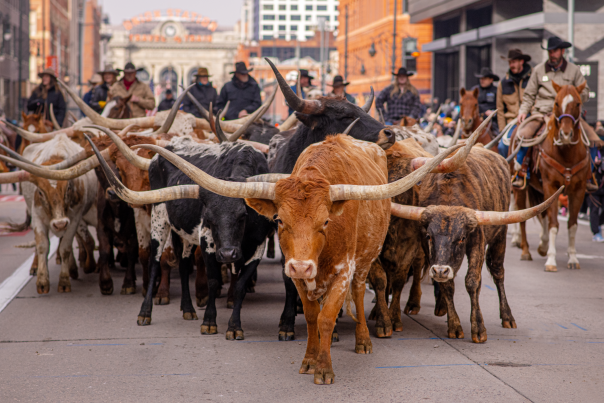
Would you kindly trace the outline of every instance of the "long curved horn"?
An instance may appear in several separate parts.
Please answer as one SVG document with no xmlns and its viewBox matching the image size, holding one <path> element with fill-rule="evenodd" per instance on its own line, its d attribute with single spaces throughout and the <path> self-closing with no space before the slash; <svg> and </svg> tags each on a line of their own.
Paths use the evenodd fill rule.
<svg viewBox="0 0 604 403">
<path fill-rule="evenodd" d="M 209 111 L 205 109 L 193 95 L 189 93 L 186 94 L 188 98 L 198 110 L 204 119 L 205 119 L 209 121 L 212 119 L 209 117 Z M 181 89 L 185 90 L 185 87 L 182 85 L 178 85 Z"/>
<path fill-rule="evenodd" d="M 222 129 L 222 127 L 220 123 L 220 117 L 222 110 L 219 110 L 217 115 L 216 116 L 215 122 L 211 122 L 211 124 L 212 128 L 218 139 L 220 143 L 229 141 Z M 211 116 L 211 111 L 210 114 Z"/>
<path fill-rule="evenodd" d="M 490 142 L 486 145 L 483 147 L 486 149 L 492 149 L 493 147 L 498 145 L 501 139 L 505 133 L 505 131 L 502 131 Z"/>
<path fill-rule="evenodd" d="M 357 122 L 361 119 L 360 118 L 356 118 L 343 132 L 344 135 L 345 133 L 347 136 Z"/>
<path fill-rule="evenodd" d="M 136 205 L 141 205 L 157 203 L 166 201 L 186 198 L 195 199 L 199 197 L 199 186 L 195 185 L 181 185 L 155 190 L 139 192 L 133 191 L 125 187 L 110 168 L 103 158 L 101 154 L 88 135 L 84 135 L 91 145 L 93 151 L 97 159 L 100 160 L 100 165 L 112 188 L 121 199 L 129 203 Z"/>
<path fill-rule="evenodd" d="M 111 139 L 118 149 L 130 163 L 139 169 L 144 170 L 148 170 L 151 160 L 139 156 L 129 148 L 118 135 L 114 133 L 110 130 L 104 127 L 95 125 L 91 125 L 89 126 L 85 126 L 85 128 L 92 128 L 100 130 L 106 134 Z"/>
<path fill-rule="evenodd" d="M 522 146 L 524 139 L 523 137 L 520 137 L 520 140 L 518 145 L 514 151 L 506 158 L 506 160 L 508 163 L 512 161 L 514 157 L 518 154 Z"/>
<path fill-rule="evenodd" d="M 275 183 L 282 179 L 285 179 L 290 177 L 292 175 L 288 174 L 280 174 L 276 173 L 278 174 L 265 174 L 257 175 L 250 177 L 246 178 L 247 183 L 248 182 L 260 182 Z"/>
<path fill-rule="evenodd" d="M 389 198 L 395 196 L 404 192 L 411 188 L 425 176 L 429 173 L 449 155 L 460 147 L 452 147 L 432 159 L 419 169 L 395 182 L 383 185 L 369 186 L 348 185 L 342 184 L 330 186 L 330 196 L 332 201 L 345 200 L 380 200 Z"/>
<path fill-rule="evenodd" d="M 224 117 L 227 113 L 230 106 L 230 101 L 229 99 L 226 103 L 224 108 L 221 113 L 218 114 L 220 118 L 221 119 L 225 118 Z"/>
<path fill-rule="evenodd" d="M 382 124 L 385 124 L 385 121 L 382 110 L 380 109 L 378 109 L 378 113 L 379 119 L 378 121 Z"/>
<path fill-rule="evenodd" d="M 365 104 L 361 107 L 366 113 L 370 113 L 369 112 L 372 106 L 374 99 L 374 90 L 372 86 L 370 86 L 370 95 L 368 99 Z"/>
<path fill-rule="evenodd" d="M 57 135 L 61 133 L 65 133 L 69 135 L 73 134 L 74 130 L 72 127 L 66 128 L 60 130 L 47 133 L 36 133 L 30 132 L 15 125 L 11 123 L 4 119 L 1 119 L 1 121 L 14 131 L 21 135 L 25 139 L 33 143 L 45 142 L 52 139 Z"/>
<path fill-rule="evenodd" d="M 438 119 L 438 117 L 442 108 L 442 104 L 440 104 L 435 116 L 435 117 L 428 125 L 425 130 L 425 131 L 429 133 L 432 129 L 435 123 Z"/>
<path fill-rule="evenodd" d="M 416 221 L 420 219 L 421 215 L 426 208 L 414 206 L 404 205 L 392 202 L 391 205 L 391 215 L 401 218 Z"/>
<path fill-rule="evenodd" d="M 461 150 L 452 157 L 445 160 L 436 167 L 431 173 L 446 173 L 455 171 L 464 164 L 472 148 L 476 142 L 482 131 L 493 117 L 495 115 L 496 111 L 484 120 L 482 124 L 476 129 L 463 146 L 463 150 Z M 424 164 L 432 158 L 421 157 L 412 159 L 411 166 L 413 170 L 414 170 L 424 165 Z"/>
<path fill-rule="evenodd" d="M 523 222 L 531 218 L 536 216 L 546 210 L 554 202 L 558 200 L 558 197 L 566 187 L 563 185 L 547 200 L 540 204 L 531 208 L 516 211 L 500 212 L 494 212 L 476 211 L 476 217 L 478 221 L 478 225 L 503 225 Z"/>
<path fill-rule="evenodd" d="M 289 86 L 286 81 L 272 62 L 267 57 L 265 59 L 273 70 L 282 92 L 288 104 L 294 111 L 306 114 L 312 114 L 321 112 L 323 109 L 323 105 L 321 101 L 317 100 L 304 100 L 297 96 Z"/>
<path fill-rule="evenodd" d="M 261 106 L 262 112 L 254 121 L 257 122 L 261 119 L 263 115 L 267 112 L 275 98 L 277 92 L 277 88 L 274 88 L 273 92 L 272 93 L 267 99 L 263 105 Z"/>
<path fill-rule="evenodd" d="M 24 171 L 17 171 L 13 172 L 5 173 L 0 173 L 0 184 L 6 184 L 20 182 L 30 181 L 31 177 L 31 173 Z"/>
<path fill-rule="evenodd" d="M 289 130 L 293 127 L 298 123 L 298 120 L 294 112 L 279 126 L 279 131 L 285 131 Z"/>
<path fill-rule="evenodd" d="M 458 119 L 455 132 L 448 146 L 446 147 L 451 147 L 456 144 L 460 136 L 461 130 L 461 119 Z"/>
<path fill-rule="evenodd" d="M 246 123 L 239 127 L 234 133 L 230 135 L 226 135 L 226 136 L 230 142 L 234 142 L 245 133 L 252 123 L 254 123 L 257 118 L 261 116 L 264 112 L 263 108 L 261 107 L 254 112 L 246 122 Z M 218 131 L 218 126 L 221 126 L 221 122 L 217 116 L 216 128 Z M 272 95 L 274 96 L 276 92 Z M 222 126 L 221 129 L 222 132 Z"/>
<path fill-rule="evenodd" d="M 53 104 L 51 103 L 49 107 L 49 114 L 55 130 L 60 130 L 61 128 L 56 119 L 53 108 Z"/>
<path fill-rule="evenodd" d="M 301 79 L 301 72 L 299 69 L 296 81 L 296 94 L 299 98 L 303 98 L 302 94 Z"/>
<path fill-rule="evenodd" d="M 214 178 L 192 164 L 186 161 L 179 156 L 167 150 L 157 146 L 146 144 L 142 144 L 135 147 L 151 150 L 159 154 L 170 162 L 199 185 L 213 192 L 226 197 L 239 198 L 257 198 L 274 200 L 275 196 L 275 184 L 267 183 L 257 183 L 235 182 L 226 181 Z"/>
<path fill-rule="evenodd" d="M 111 129 L 122 129 L 131 124 L 137 125 L 141 127 L 148 127 L 153 126 L 154 117 L 146 117 L 126 119 L 115 119 L 103 117 L 96 112 L 88 105 L 70 88 L 59 79 L 57 81 L 70 96 L 81 110 L 94 124 L 110 128 Z"/>
<path fill-rule="evenodd" d="M 29 160 L 28 160 L 21 155 L 7 147 L 0 143 L 0 149 L 5 152 L 8 156 L 14 159 L 36 166 L 40 167 L 40 165 L 36 164 Z"/>
<path fill-rule="evenodd" d="M 169 112 L 168 116 L 158 130 L 153 133 L 156 134 L 163 134 L 168 132 L 172 125 L 175 119 L 179 109 L 183 101 L 185 96 L 189 93 L 190 89 L 196 84 L 194 83 L 187 87 L 181 95 L 179 96 Z"/>
</svg>

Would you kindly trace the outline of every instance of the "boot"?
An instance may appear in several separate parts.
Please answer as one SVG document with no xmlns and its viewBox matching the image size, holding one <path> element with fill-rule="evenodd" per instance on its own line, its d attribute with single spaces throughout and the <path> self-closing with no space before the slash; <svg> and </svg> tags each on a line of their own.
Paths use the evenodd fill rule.
<svg viewBox="0 0 604 403">
<path fill-rule="evenodd" d="M 522 167 L 515 159 L 514 161 L 514 168 L 515 172 L 513 177 L 512 178 L 512 186 L 516 189 L 521 190 L 525 188 L 526 184 L 526 173 L 522 171 Z"/>
<path fill-rule="evenodd" d="M 598 185 L 593 182 L 590 180 L 588 180 L 586 184 L 586 190 L 589 194 L 590 193 L 597 191 L 599 189 Z"/>
</svg>

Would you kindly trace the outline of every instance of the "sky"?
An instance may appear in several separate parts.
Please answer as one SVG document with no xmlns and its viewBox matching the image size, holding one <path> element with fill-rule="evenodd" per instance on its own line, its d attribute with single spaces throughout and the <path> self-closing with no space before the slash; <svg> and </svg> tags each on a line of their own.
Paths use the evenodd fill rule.
<svg viewBox="0 0 604 403">
<path fill-rule="evenodd" d="M 111 24 L 121 24 L 123 20 L 129 19 L 147 11 L 160 10 L 164 10 L 170 8 L 193 11 L 218 22 L 219 26 L 233 26 L 240 18 L 240 13 L 243 0 L 139 0 L 96 0 L 103 6 L 103 12 L 109 15 Z"/>
</svg>

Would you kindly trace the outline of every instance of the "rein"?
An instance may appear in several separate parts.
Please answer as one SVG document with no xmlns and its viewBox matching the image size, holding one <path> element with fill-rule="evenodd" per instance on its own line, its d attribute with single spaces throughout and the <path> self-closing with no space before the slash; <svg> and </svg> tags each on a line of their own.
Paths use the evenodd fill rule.
<svg viewBox="0 0 604 403">
<path fill-rule="evenodd" d="M 569 185 L 573 175 L 574 175 L 588 165 L 590 161 L 590 156 L 588 152 L 586 157 L 580 162 L 569 168 L 566 167 L 561 164 L 555 159 L 547 154 L 541 147 L 539 150 L 539 159 L 542 159 L 545 163 L 553 168 L 565 178 L 565 183 L 567 187 Z"/>
</svg>

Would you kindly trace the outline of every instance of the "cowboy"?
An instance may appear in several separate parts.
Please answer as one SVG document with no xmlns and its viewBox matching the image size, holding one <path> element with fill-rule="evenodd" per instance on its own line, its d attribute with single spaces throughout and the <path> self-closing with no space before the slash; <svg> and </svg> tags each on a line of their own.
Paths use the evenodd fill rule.
<svg viewBox="0 0 604 403">
<path fill-rule="evenodd" d="M 226 83 L 221 90 L 216 107 L 217 110 L 223 110 L 229 100 L 231 102 L 225 117 L 226 121 L 244 117 L 256 111 L 262 104 L 260 93 L 260 89 L 255 79 L 248 74 L 254 69 L 247 69 L 245 62 L 237 62 L 235 66 L 235 71 L 229 73 L 233 75 L 232 81 Z"/>
<path fill-rule="evenodd" d="M 165 92 L 165 97 L 160 103 L 157 110 L 158 112 L 162 111 L 169 110 L 171 109 L 175 102 L 172 92 L 169 88 Z"/>
<path fill-rule="evenodd" d="M 210 110 L 210 105 L 216 106 L 217 102 L 216 102 L 218 94 L 209 79 L 210 76 L 207 68 L 203 67 L 199 67 L 195 76 L 196 80 L 196 84 L 189 92 L 206 110 Z M 199 118 L 202 117 L 200 112 L 191 100 L 186 96 L 183 103 L 183 111 L 190 113 Z"/>
<path fill-rule="evenodd" d="M 132 117 L 142 117 L 146 116 L 146 110 L 151 110 L 155 108 L 155 99 L 153 94 L 148 85 L 140 81 L 136 77 L 136 73 L 143 69 L 136 69 L 133 63 L 128 62 L 123 69 L 124 77 L 110 87 L 109 94 L 109 100 L 119 96 L 123 98 L 131 97 L 128 103 L 132 112 Z"/>
<path fill-rule="evenodd" d="M 393 84 L 382 90 L 375 101 L 376 109 L 380 110 L 383 114 L 387 125 L 398 124 L 402 118 L 408 116 L 419 120 L 421 113 L 421 105 L 418 90 L 409 82 L 409 77 L 414 75 L 414 72 L 408 72 L 405 67 L 401 67 L 396 74 L 392 73 L 396 78 Z M 384 110 L 384 103 L 387 103 L 387 111 Z"/>
<path fill-rule="evenodd" d="M 561 86 L 566 85 L 578 86 L 586 81 L 578 66 L 568 61 L 564 58 L 565 49 L 570 48 L 572 44 L 554 36 L 548 39 L 547 46 L 542 48 L 548 51 L 548 59 L 534 68 L 523 95 L 523 99 L 518 116 L 519 127 L 517 131 L 519 136 L 525 139 L 532 138 L 542 125 L 547 123 L 552 113 L 555 99 L 557 94 L 552 85 L 552 80 Z M 524 177 L 529 178 L 522 168 L 522 164 L 529 148 L 523 147 L 518 154 L 514 166 L 517 179 L 512 183 L 514 187 L 522 188 L 525 182 Z M 599 141 L 598 137 L 590 126 L 581 117 L 580 122 L 590 141 Z M 522 124 L 531 113 L 537 113 L 543 115 L 543 120 L 537 119 Z M 589 89 L 587 84 L 580 95 L 583 103 L 587 102 L 589 97 Z M 598 190 L 594 183 L 587 182 L 587 192 Z"/>
<path fill-rule="evenodd" d="M 356 104 L 356 99 L 345 91 L 346 87 L 351 83 L 344 81 L 343 77 L 340 75 L 335 76 L 331 85 L 326 84 L 332 86 L 332 93 L 331 91 L 332 96 L 344 96 L 350 103 Z"/>
<path fill-rule="evenodd" d="M 499 76 L 493 73 L 489 67 L 483 67 L 479 73 L 475 73 L 475 77 L 479 79 L 479 93 L 478 98 L 479 112 L 481 116 L 486 118 L 492 114 L 496 108 L 496 101 L 497 87 L 493 83 L 500 80 Z"/>
<path fill-rule="evenodd" d="M 307 99 L 307 92 L 311 89 L 314 89 L 314 86 L 312 84 L 312 80 L 314 77 L 310 75 L 308 70 L 304 69 L 299 70 L 300 79 L 300 83 L 301 93 L 300 97 L 303 99 Z M 297 84 L 290 86 L 290 87 L 297 95 Z M 291 108 L 289 108 L 289 113 L 290 115 L 295 111 Z M 309 90 L 304 90 L 308 88 Z"/>
<path fill-rule="evenodd" d="M 90 105 L 96 112 L 101 113 L 106 105 L 107 101 L 108 94 L 111 87 L 117 80 L 119 72 L 110 65 L 106 65 L 103 71 L 100 71 L 98 74 L 102 76 L 103 84 L 96 86 L 91 96 Z"/>
<path fill-rule="evenodd" d="M 90 106 L 90 104 L 91 98 L 95 88 L 104 81 L 102 80 L 101 76 L 98 73 L 94 73 L 88 82 L 88 86 L 90 87 L 89 91 L 85 93 L 83 97 L 83 101 L 88 105 Z"/>
<path fill-rule="evenodd" d="M 509 69 L 497 90 L 497 118 L 499 129 L 502 130 L 513 120 L 517 117 L 524 92 L 532 72 L 532 68 L 528 63 L 531 59 L 531 55 L 523 54 L 520 49 L 509 49 L 507 58 L 501 55 L 502 60 L 507 60 L 509 65 Z M 497 148 L 502 156 L 507 157 L 508 153 L 508 148 L 502 140 Z M 516 124 L 508 132 L 508 137 L 515 130 Z"/>
<path fill-rule="evenodd" d="M 57 84 L 57 76 L 53 69 L 47 68 L 37 75 L 42 79 L 42 83 L 34 89 L 28 101 L 27 107 L 28 111 L 35 113 L 40 113 L 43 109 L 45 116 L 44 114 L 46 120 L 50 121 L 50 105 L 52 104 L 54 114 L 58 124 L 62 126 L 66 113 L 66 103 L 63 94 Z"/>
</svg>

